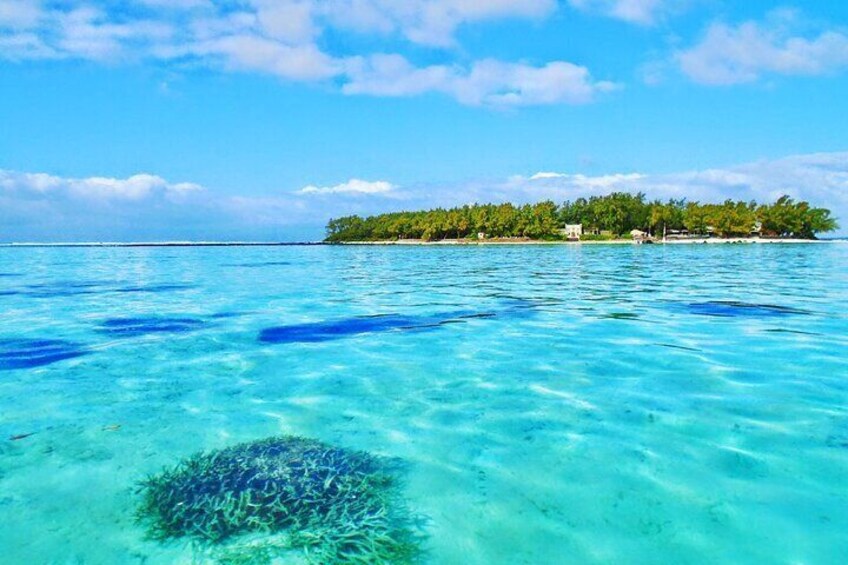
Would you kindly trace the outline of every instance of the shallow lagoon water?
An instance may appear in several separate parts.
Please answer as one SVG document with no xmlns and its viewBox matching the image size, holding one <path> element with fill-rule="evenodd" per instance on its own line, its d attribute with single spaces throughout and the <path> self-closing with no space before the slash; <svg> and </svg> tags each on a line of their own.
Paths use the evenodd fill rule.
<svg viewBox="0 0 848 565">
<path fill-rule="evenodd" d="M 8 563 L 191 563 L 205 560 L 190 544 L 148 541 L 132 517 L 138 504 L 137 481 L 196 452 L 289 433 L 404 461 L 404 493 L 411 510 L 424 517 L 426 558 L 430 563 L 845 563 L 848 554 L 848 244 L 757 246 L 560 246 L 431 248 L 331 247 L 0 249 L 0 274 L 0 280 L 0 445 L 0 555 Z M 300 563 L 298 553 L 280 562 Z"/>
</svg>

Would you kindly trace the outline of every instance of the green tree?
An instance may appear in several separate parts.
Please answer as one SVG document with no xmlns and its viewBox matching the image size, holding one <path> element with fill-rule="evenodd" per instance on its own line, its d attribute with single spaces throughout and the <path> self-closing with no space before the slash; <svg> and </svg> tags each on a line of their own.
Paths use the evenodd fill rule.
<svg viewBox="0 0 848 565">
<path fill-rule="evenodd" d="M 551 200 L 517 207 L 510 203 L 473 205 L 447 209 L 439 208 L 422 211 L 404 211 L 365 217 L 354 215 L 330 220 L 326 227 L 326 242 L 390 240 L 408 238 L 418 238 L 428 240 L 473 237 L 478 232 L 485 232 L 491 237 L 523 236 L 537 239 L 558 237 L 558 229 L 566 224 L 583 224 L 585 230 L 600 229 L 620 235 L 628 234 L 634 228 L 662 233 L 664 228 L 677 229 L 685 227 L 694 233 L 702 234 L 712 231 L 724 237 L 748 235 L 759 221 L 764 235 L 814 238 L 816 234 L 831 231 L 839 227 L 828 209 L 813 207 L 805 201 L 796 202 L 786 195 L 770 205 L 728 200 L 720 204 L 704 204 L 679 200 L 645 202 L 644 194 L 616 193 L 564 202 L 559 208 Z"/>
</svg>

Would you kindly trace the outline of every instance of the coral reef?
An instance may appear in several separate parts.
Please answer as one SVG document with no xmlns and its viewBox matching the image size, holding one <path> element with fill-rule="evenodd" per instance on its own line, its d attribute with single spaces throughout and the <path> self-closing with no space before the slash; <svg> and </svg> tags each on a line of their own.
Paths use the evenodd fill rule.
<svg viewBox="0 0 848 565">
<path fill-rule="evenodd" d="M 284 436 L 236 445 L 222 450 L 196 454 L 155 476 L 150 477 L 141 484 L 142 501 L 137 516 L 147 528 L 150 537 L 160 540 L 187 538 L 205 546 L 214 545 L 222 547 L 232 559 L 233 546 L 226 545 L 242 536 L 260 533 L 284 537 L 285 542 L 277 545 L 277 549 L 303 548 L 310 563 L 407 563 L 417 560 L 419 539 L 413 527 L 413 520 L 400 495 L 398 481 L 391 462 L 364 452 L 341 449 L 307 438 Z M 258 559 L 269 547 L 260 545 L 252 555 Z M 246 553 L 235 543 L 236 552 L 244 555 L 237 561 L 251 561 Z"/>
</svg>

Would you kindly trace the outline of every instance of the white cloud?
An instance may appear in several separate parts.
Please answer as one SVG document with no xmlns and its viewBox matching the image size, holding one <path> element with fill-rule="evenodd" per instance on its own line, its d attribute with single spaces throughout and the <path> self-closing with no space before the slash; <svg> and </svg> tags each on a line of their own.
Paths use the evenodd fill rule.
<svg viewBox="0 0 848 565">
<path fill-rule="evenodd" d="M 37 34 L 26 32 L 16 33 L 0 34 L 0 57 L 15 61 L 26 60 L 49 59 L 58 58 L 59 54 L 52 48 L 45 44 Z"/>
<path fill-rule="evenodd" d="M 427 46 L 446 47 L 454 44 L 454 33 L 459 26 L 489 20 L 513 18 L 536 19 L 550 15 L 558 8 L 555 0 L 298 0 L 246 0 L 236 4 L 240 9 L 255 15 L 263 30 L 271 37 L 289 42 L 310 41 L 325 28 L 330 27 L 362 33 L 398 34 L 409 41 Z M 211 7 L 211 2 L 202 0 L 184 0 L 174 3 L 163 0 L 141 0 L 147 5 L 156 7 L 188 10 L 202 6 Z"/>
<path fill-rule="evenodd" d="M 31 0 L 0 0 L 0 29 L 5 27 L 10 28 L 14 28 L 29 27 L 35 25 L 41 17 L 42 13 L 39 2 Z"/>
<path fill-rule="evenodd" d="M 614 18 L 642 25 L 649 25 L 654 23 L 660 14 L 669 4 L 668 0 L 569 0 L 570 4 L 579 9 L 597 11 Z"/>
<path fill-rule="evenodd" d="M 224 213 L 215 198 L 197 184 L 170 182 L 156 175 L 140 174 L 124 178 L 100 177 L 71 178 L 42 173 L 31 173 L 0 170 L 0 241 L 42 241 L 172 239 L 191 238 L 204 239 L 208 226 L 226 226 L 230 213 Z"/>
<path fill-rule="evenodd" d="M 282 41 L 295 44 L 311 42 L 318 33 L 318 26 L 314 19 L 314 13 L 315 7 L 312 2 L 304 0 L 287 1 L 273 0 L 253 0 L 257 7 L 257 19 L 262 28 L 269 36 Z"/>
<path fill-rule="evenodd" d="M 793 12 L 777 11 L 770 14 L 764 22 L 749 21 L 736 26 L 719 23 L 712 24 L 702 39 L 697 45 L 677 53 L 676 59 L 682 71 L 693 80 L 700 83 L 714 85 L 726 85 L 753 82 L 768 74 L 791 75 L 819 75 L 838 70 L 848 65 L 848 35 L 834 31 L 825 31 L 817 35 L 806 37 L 795 33 L 796 16 Z"/>
<path fill-rule="evenodd" d="M 189 44 L 183 47 L 170 52 L 170 56 L 192 56 L 215 60 L 227 70 L 252 71 L 272 74 L 286 79 L 308 81 L 313 81 L 331 78 L 339 74 L 341 67 L 339 62 L 321 51 L 314 44 L 288 45 L 252 34 L 222 36 Z"/>
<path fill-rule="evenodd" d="M 111 20 L 107 12 L 94 7 L 82 5 L 66 10 L 43 10 L 36 1 L 30 4 L 30 11 L 18 10 L 16 1 L 0 0 L 0 58 L 13 60 L 78 58 L 92 60 L 116 60 L 129 56 L 143 54 L 145 49 L 168 40 L 175 32 L 168 22 L 140 19 L 119 23 Z"/>
<path fill-rule="evenodd" d="M 212 0 L 136 0 L 141 4 L 151 7 L 175 10 L 187 10 L 199 8 L 212 8 Z"/>
<path fill-rule="evenodd" d="M 128 201 L 137 201 L 156 196 L 175 199 L 187 194 L 203 190 L 201 186 L 193 183 L 171 183 L 158 176 L 147 174 L 139 174 L 123 179 L 104 177 L 66 178 L 40 173 L 21 173 L 12 171 L 0 170 L 0 192 L 9 195 L 15 194 L 24 198 L 43 197 L 52 198 L 109 201 L 121 200 Z"/>
<path fill-rule="evenodd" d="M 540 67 L 517 63 L 506 63 L 494 60 L 477 61 L 468 69 L 457 66 L 436 65 L 422 68 L 416 68 L 400 55 L 379 55 L 366 59 L 352 61 L 348 69 L 349 82 L 343 86 L 343 92 L 350 94 L 368 94 L 386 96 L 408 96 L 431 92 L 448 94 L 464 104 L 479 106 L 507 107 L 561 103 L 580 104 L 591 102 L 597 94 L 615 89 L 617 85 L 606 81 L 594 81 L 586 68 L 566 62 L 552 62 Z"/>
<path fill-rule="evenodd" d="M 166 41 L 174 32 L 169 24 L 146 20 L 138 20 L 128 24 L 111 22 L 107 13 L 93 8 L 83 7 L 61 14 L 56 20 L 60 30 L 60 38 L 56 43 L 57 51 L 68 55 L 93 60 L 118 59 L 139 43 L 145 44 Z"/>
<path fill-rule="evenodd" d="M 352 179 L 347 182 L 332 186 L 326 186 L 322 187 L 311 185 L 305 187 L 297 191 L 297 194 L 307 195 L 346 194 L 362 194 L 366 195 L 383 194 L 389 193 L 395 189 L 394 185 L 386 181 L 376 181 L 372 182 L 359 179 Z"/>
<path fill-rule="evenodd" d="M 433 92 L 443 93 L 467 105 L 509 107 L 543 104 L 582 104 L 592 101 L 598 93 L 616 88 L 612 82 L 594 80 L 587 68 L 563 60 L 535 65 L 486 59 L 463 64 L 415 65 L 400 54 L 365 53 L 358 55 L 336 55 L 321 47 L 321 35 L 330 28 L 380 36 L 394 44 L 398 36 L 421 45 L 445 47 L 454 45 L 454 33 L 459 26 L 487 20 L 511 18 L 543 18 L 557 9 L 556 0 L 327 0 L 248 0 L 226 5 L 205 0 L 139 0 L 144 9 L 118 14 L 107 0 L 77 1 L 43 4 L 0 0 L 0 59 L 80 59 L 108 62 L 145 59 L 178 64 L 189 62 L 226 71 L 270 74 L 286 80 L 329 83 L 340 87 L 344 93 L 383 96 L 410 96 Z"/>
<path fill-rule="evenodd" d="M 463 24 L 495 19 L 512 18 L 532 19 L 545 17 L 555 11 L 557 6 L 556 0 L 410 0 L 402 2 L 394 0 L 327 0 L 323 2 L 316 2 L 318 9 L 325 18 L 337 26 L 367 32 L 399 32 L 407 39 L 413 42 L 433 46 L 451 46 L 454 42 L 453 35 L 457 27 Z"/>
<path fill-rule="evenodd" d="M 261 37 L 291 46 L 313 43 L 328 27 L 363 33 L 397 34 L 411 42 L 430 46 L 445 47 L 454 45 L 454 32 L 461 24 L 508 18 L 535 19 L 551 15 L 557 8 L 557 0 L 412 0 L 401 2 L 394 0 L 246 0 L 236 3 L 215 3 L 208 0 L 137 0 L 148 9 L 139 16 L 129 16 L 125 13 L 119 17 L 109 18 L 111 3 L 105 0 L 70 0 L 43 8 L 37 0 L 0 0 L 0 29 L 6 27 L 37 32 L 43 40 L 60 43 L 67 40 L 69 35 L 94 35 L 118 39 L 144 32 L 144 27 L 153 23 L 138 18 L 157 18 L 159 23 L 183 32 L 180 44 L 190 43 L 195 39 L 190 32 L 204 26 L 217 29 L 221 35 L 240 34 L 246 21 L 250 23 L 251 32 Z M 85 56 L 88 50 L 79 51 L 69 44 L 66 51 L 72 56 Z"/>
<path fill-rule="evenodd" d="M 645 176 L 637 173 L 623 174 L 615 174 L 596 176 L 589 176 L 581 174 L 571 174 L 548 172 L 540 172 L 529 177 L 528 181 L 555 181 L 567 185 L 572 185 L 575 189 L 604 190 L 612 189 L 622 184 L 641 181 Z M 517 177 L 518 180 L 524 177 Z"/>
</svg>

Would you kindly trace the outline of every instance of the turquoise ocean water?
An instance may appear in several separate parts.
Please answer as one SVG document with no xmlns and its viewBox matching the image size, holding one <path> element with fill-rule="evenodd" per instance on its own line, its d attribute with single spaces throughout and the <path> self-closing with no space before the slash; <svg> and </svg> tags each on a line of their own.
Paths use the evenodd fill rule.
<svg viewBox="0 0 848 565">
<path fill-rule="evenodd" d="M 138 481 L 193 453 L 283 434 L 295 434 L 404 461 L 404 498 L 421 520 L 427 563 L 848 563 L 848 244 L 815 245 L 621 246 L 137 248 L 3 248 L 0 256 L 0 562 L 34 564 L 205 563 L 205 554 L 188 544 L 151 542 L 134 519 Z M 277 561 L 299 563 L 298 552 Z"/>
</svg>

